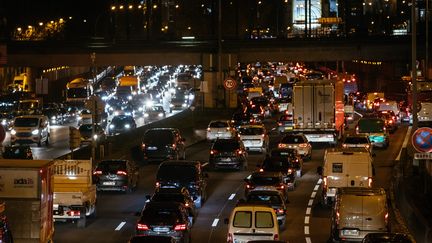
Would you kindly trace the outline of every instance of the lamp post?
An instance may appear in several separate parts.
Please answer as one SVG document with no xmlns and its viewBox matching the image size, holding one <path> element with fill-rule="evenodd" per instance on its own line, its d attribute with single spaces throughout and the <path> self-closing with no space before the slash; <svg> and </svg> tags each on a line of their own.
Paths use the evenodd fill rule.
<svg viewBox="0 0 432 243">
<path fill-rule="evenodd" d="M 412 38 L 411 42 L 412 56 L 411 64 L 412 68 L 411 73 L 412 71 L 412 109 L 413 123 L 412 128 L 414 132 L 417 128 L 418 126 L 417 105 L 417 62 L 416 57 L 417 59 L 416 50 L 416 40 L 417 42 L 416 33 L 417 35 L 416 26 L 416 8 L 415 4 L 416 0 L 412 0 L 411 5 L 411 25 L 412 29 L 411 30 Z"/>
</svg>

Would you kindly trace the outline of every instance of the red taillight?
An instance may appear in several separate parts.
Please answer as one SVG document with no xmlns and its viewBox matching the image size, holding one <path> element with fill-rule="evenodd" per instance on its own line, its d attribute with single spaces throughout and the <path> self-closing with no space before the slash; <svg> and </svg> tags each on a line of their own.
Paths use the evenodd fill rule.
<svg viewBox="0 0 432 243">
<path fill-rule="evenodd" d="M 71 210 L 73 211 L 69 211 L 68 210 L 67 215 L 72 216 L 80 216 L 80 211 L 78 210 Z"/>
<path fill-rule="evenodd" d="M 274 240 L 279 240 L 279 235 L 277 234 L 274 235 Z"/>
<path fill-rule="evenodd" d="M 280 122 L 277 123 L 279 124 L 277 125 L 282 126 L 282 123 Z"/>
<path fill-rule="evenodd" d="M 306 143 L 302 143 L 298 145 L 300 146 L 298 147 L 305 148 L 309 145 Z"/>
<path fill-rule="evenodd" d="M 102 171 L 98 170 L 97 170 L 93 172 L 93 175 L 101 175 L 102 173 Z"/>
<path fill-rule="evenodd" d="M 179 224 L 175 226 L 174 230 L 177 231 L 181 231 L 186 230 L 186 224 Z"/>
<path fill-rule="evenodd" d="M 323 185 L 325 189 L 327 186 L 327 178 L 325 175 L 323 178 Z"/>
<path fill-rule="evenodd" d="M 282 184 L 277 188 L 280 189 L 284 189 L 285 187 L 286 186 Z"/>
<path fill-rule="evenodd" d="M 278 146 L 278 148 L 285 148 L 288 146 L 285 144 L 279 143 Z"/>
<path fill-rule="evenodd" d="M 356 126 L 356 134 L 359 134 L 359 128 L 360 127 Z"/>
<path fill-rule="evenodd" d="M 156 188 L 160 187 L 160 183 L 158 182 L 155 183 Z"/>
<path fill-rule="evenodd" d="M 368 180 L 368 187 L 372 187 L 372 181 L 373 181 L 371 177 L 369 177 Z"/>
<path fill-rule="evenodd" d="M 146 224 L 142 224 L 138 223 L 136 228 L 138 229 L 136 230 L 149 230 L 149 228 Z"/>
<path fill-rule="evenodd" d="M 386 225 L 387 223 L 388 225 L 388 219 L 389 215 L 388 212 L 387 212 L 384 217 Z"/>
<path fill-rule="evenodd" d="M 342 144 L 343 149 L 344 148 L 347 148 L 348 147 L 347 144 Z"/>
<path fill-rule="evenodd" d="M 340 216 L 340 214 L 338 210 L 336 213 L 336 224 L 339 224 Z"/>
<path fill-rule="evenodd" d="M 227 238 L 227 243 L 233 243 L 233 238 L 231 233 L 228 233 Z"/>
<path fill-rule="evenodd" d="M 243 151 L 241 150 L 237 150 L 237 154 L 239 155 L 243 154 Z"/>
<path fill-rule="evenodd" d="M 146 144 L 143 143 L 141 146 L 142 149 L 145 149 L 146 148 Z"/>
<path fill-rule="evenodd" d="M 260 167 L 259 172 L 264 172 L 264 170 L 265 169 L 261 168 Z"/>
<path fill-rule="evenodd" d="M 288 169 L 288 174 L 291 174 L 293 171 L 293 169 Z"/>
<path fill-rule="evenodd" d="M 175 149 L 176 148 L 176 144 L 174 143 L 171 145 L 172 149 Z"/>
<path fill-rule="evenodd" d="M 283 209 L 278 209 L 276 210 L 275 208 L 275 212 L 278 214 L 284 214 L 285 212 L 285 210 Z"/>
<path fill-rule="evenodd" d="M 212 155 L 217 154 L 217 150 L 210 150 L 210 154 Z"/>
<path fill-rule="evenodd" d="M 118 172 L 117 170 L 117 175 L 125 175 L 125 176 L 128 174 L 126 173 L 128 172 L 119 170 Z"/>
<path fill-rule="evenodd" d="M 207 131 L 210 132 L 212 130 L 209 128 L 207 128 Z"/>
</svg>

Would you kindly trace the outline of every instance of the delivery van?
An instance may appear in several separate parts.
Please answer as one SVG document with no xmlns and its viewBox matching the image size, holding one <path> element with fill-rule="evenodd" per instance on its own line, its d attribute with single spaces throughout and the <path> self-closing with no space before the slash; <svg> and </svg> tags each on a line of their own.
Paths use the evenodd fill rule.
<svg viewBox="0 0 432 243">
<path fill-rule="evenodd" d="M 325 151 L 324 160 L 324 165 L 321 172 L 319 171 L 323 178 L 322 189 L 322 201 L 323 205 L 332 205 L 338 188 L 347 187 L 364 187 L 368 188 L 372 187 L 373 177 L 373 162 L 370 152 L 363 148 L 351 148 L 349 149 L 329 149 Z"/>
<path fill-rule="evenodd" d="M 349 241 L 356 241 L 360 242 L 368 233 L 383 233 L 389 231 L 388 223 L 389 221 L 389 217 L 386 193 L 383 188 L 346 187 L 338 189 L 334 206 L 332 211 L 330 236 L 332 242 Z"/>
</svg>

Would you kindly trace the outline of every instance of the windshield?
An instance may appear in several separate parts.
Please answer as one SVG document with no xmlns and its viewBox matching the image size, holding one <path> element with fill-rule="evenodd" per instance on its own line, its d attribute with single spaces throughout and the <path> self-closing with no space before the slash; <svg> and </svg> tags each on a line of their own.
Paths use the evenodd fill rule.
<svg viewBox="0 0 432 243">
<path fill-rule="evenodd" d="M 115 173 L 120 170 L 126 170 L 126 161 L 102 161 L 97 165 L 97 169 L 100 170 L 105 171 L 103 172 Z"/>
<path fill-rule="evenodd" d="M 112 123 L 119 124 L 132 123 L 132 118 L 129 116 L 117 116 L 113 118 Z"/>
<path fill-rule="evenodd" d="M 16 118 L 14 122 L 14 126 L 17 127 L 37 127 L 39 124 L 39 119 L 37 118 Z"/>
<path fill-rule="evenodd" d="M 181 218 L 181 215 L 178 209 L 172 208 L 152 207 L 148 208 L 147 208 L 143 211 L 142 218 L 157 220 L 163 221 L 163 219 L 170 219 L 168 220 L 175 218 Z"/>
<path fill-rule="evenodd" d="M 238 130 L 241 135 L 259 135 L 264 134 L 264 129 L 259 127 L 243 127 Z"/>
<path fill-rule="evenodd" d="M 88 90 L 85 88 L 70 88 L 68 89 L 67 90 L 67 98 L 84 98 L 88 97 Z"/>
<path fill-rule="evenodd" d="M 144 134 L 144 142 L 150 144 L 169 144 L 173 143 L 174 137 L 173 133 L 171 131 L 167 130 L 150 130 Z"/>
<path fill-rule="evenodd" d="M 358 123 L 359 132 L 362 133 L 380 133 L 384 132 L 384 128 L 385 124 L 383 120 L 379 119 L 360 119 Z"/>
<path fill-rule="evenodd" d="M 365 137 L 347 137 L 344 142 L 344 143 L 351 144 L 364 144 L 368 143 L 368 139 Z"/>
<path fill-rule="evenodd" d="M 304 136 L 298 136 L 288 135 L 290 136 L 286 136 L 282 139 L 281 143 L 289 144 L 304 143 L 306 142 L 304 138 L 302 137 Z"/>
<path fill-rule="evenodd" d="M 171 201 L 183 203 L 185 202 L 185 199 L 183 195 L 182 194 L 172 193 L 158 193 L 154 195 L 151 200 L 154 201 Z"/>
<path fill-rule="evenodd" d="M 228 127 L 228 126 L 227 122 L 221 121 L 217 121 L 215 122 L 211 122 L 209 126 L 211 128 L 223 128 Z"/>
<path fill-rule="evenodd" d="M 18 110 L 28 110 L 37 109 L 39 103 L 35 101 L 30 101 L 32 102 L 20 102 L 19 105 Z"/>
<path fill-rule="evenodd" d="M 275 171 L 286 170 L 291 167 L 293 167 L 291 163 L 291 162 L 288 161 L 288 159 L 280 158 L 273 157 L 275 158 L 269 158 L 263 161 L 263 169 L 267 171 Z"/>
<path fill-rule="evenodd" d="M 267 176 L 254 176 L 251 178 L 251 182 L 256 185 L 260 185 L 264 186 L 269 185 L 273 185 L 281 183 L 281 181 L 279 177 Z"/>
<path fill-rule="evenodd" d="M 166 181 L 197 181 L 197 174 L 198 174 L 195 167 L 194 166 L 174 165 L 166 165 L 160 167 L 157 173 L 157 180 Z"/>
<path fill-rule="evenodd" d="M 227 140 L 220 140 L 216 141 L 213 147 L 213 149 L 217 150 L 218 151 L 234 151 L 240 148 L 240 145 L 238 141 L 236 140 L 231 140 L 225 139 Z"/>
</svg>

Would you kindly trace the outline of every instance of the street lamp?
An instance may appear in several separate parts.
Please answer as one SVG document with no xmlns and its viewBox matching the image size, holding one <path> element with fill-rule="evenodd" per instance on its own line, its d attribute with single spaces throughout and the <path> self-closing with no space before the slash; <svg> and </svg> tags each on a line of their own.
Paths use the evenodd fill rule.
<svg viewBox="0 0 432 243">
<path fill-rule="evenodd" d="M 416 13 L 415 0 L 411 1 L 411 22 L 412 30 L 411 28 L 412 40 L 411 46 L 412 52 L 412 57 L 411 64 L 412 68 L 411 70 L 412 76 L 411 74 L 412 80 L 412 109 L 413 123 L 412 128 L 414 132 L 418 128 L 417 104 L 417 67 L 416 40 L 417 42 L 416 33 L 417 35 L 416 26 Z"/>
</svg>

